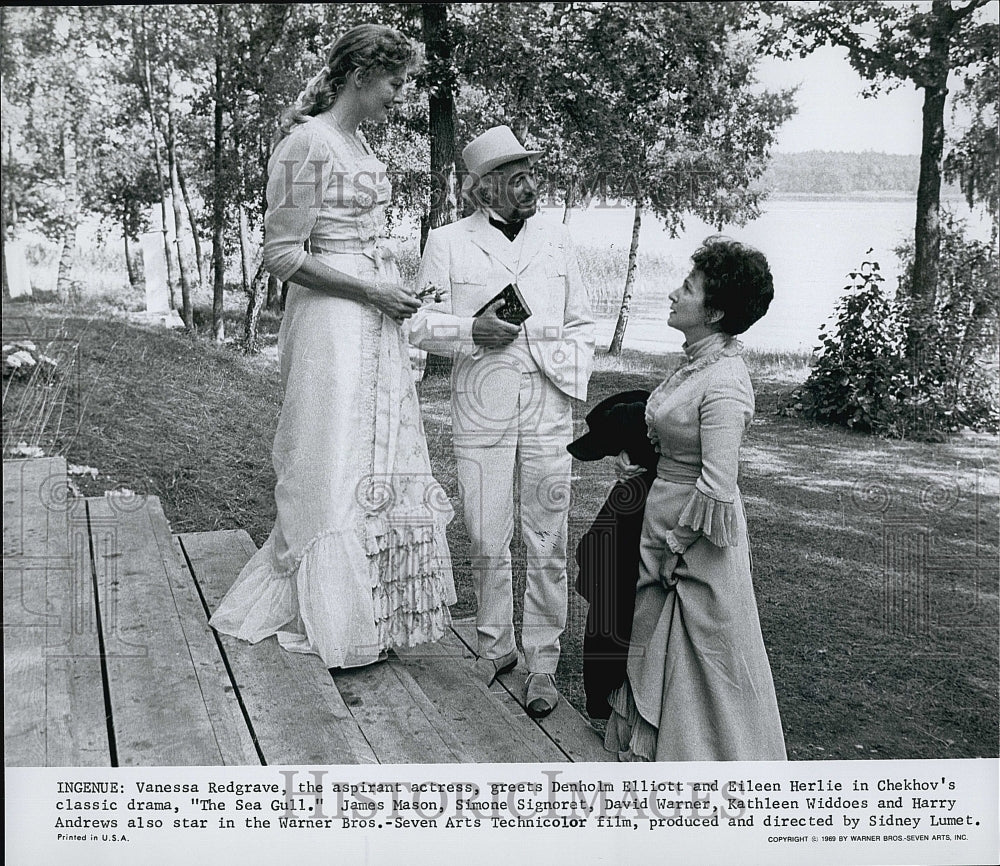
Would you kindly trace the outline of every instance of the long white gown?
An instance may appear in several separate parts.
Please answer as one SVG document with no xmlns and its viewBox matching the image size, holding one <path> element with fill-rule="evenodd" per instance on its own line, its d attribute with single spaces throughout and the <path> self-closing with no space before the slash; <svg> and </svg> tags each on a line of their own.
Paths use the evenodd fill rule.
<svg viewBox="0 0 1000 866">
<path fill-rule="evenodd" d="M 450 623 L 448 607 L 456 601 L 445 529 L 454 512 L 443 490 L 432 476 L 405 336 L 399 326 L 370 305 L 334 297 L 293 284 L 289 286 L 278 345 L 284 398 L 272 452 L 276 477 L 276 522 L 265 544 L 247 564 L 209 622 L 217 630 L 255 643 L 275 633 L 285 650 L 318 654 L 329 668 L 370 664 L 387 648 L 412 646 L 441 638 Z M 278 146 L 269 163 L 268 210 L 265 225 L 265 264 L 279 279 L 287 280 L 307 256 L 302 244 L 332 267 L 367 280 L 399 281 L 395 262 L 384 241 L 385 207 L 392 193 L 385 167 L 366 146 L 337 127 L 331 116 L 318 116 L 295 128 Z"/>
</svg>

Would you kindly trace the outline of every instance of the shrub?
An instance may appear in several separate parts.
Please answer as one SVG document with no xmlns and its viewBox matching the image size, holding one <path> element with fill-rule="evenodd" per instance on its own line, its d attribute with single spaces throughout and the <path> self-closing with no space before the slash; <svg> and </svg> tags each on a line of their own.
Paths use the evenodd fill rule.
<svg viewBox="0 0 1000 866">
<path fill-rule="evenodd" d="M 946 215 L 943 220 L 939 287 L 933 310 L 916 320 L 908 290 L 913 268 L 912 243 L 896 250 L 904 266 L 898 293 L 887 295 L 877 261 L 865 262 L 851 275 L 852 283 L 837 304 L 832 329 L 821 327 L 815 365 L 805 383 L 791 395 L 784 411 L 891 437 L 937 438 L 965 427 L 996 431 L 1000 425 L 996 362 L 998 274 L 996 255 L 989 245 L 966 238 L 964 223 Z M 911 329 L 920 335 L 918 353 L 908 349 Z"/>
</svg>

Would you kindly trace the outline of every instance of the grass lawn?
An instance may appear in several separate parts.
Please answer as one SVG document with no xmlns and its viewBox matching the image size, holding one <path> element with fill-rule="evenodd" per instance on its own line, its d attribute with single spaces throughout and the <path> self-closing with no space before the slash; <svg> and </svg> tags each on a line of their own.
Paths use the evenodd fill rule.
<svg viewBox="0 0 1000 866">
<path fill-rule="evenodd" d="M 964 435 L 942 444 L 880 440 L 775 414 L 783 394 L 806 375 L 803 358 L 751 354 L 749 359 L 758 397 L 758 415 L 744 444 L 741 485 L 747 506 L 760 615 L 785 726 L 789 756 L 794 759 L 955 758 L 998 755 L 998 485 L 996 436 Z M 4 308 L 4 341 L 27 334 L 60 363 L 61 376 L 40 401 L 38 383 L 4 381 L 4 450 L 21 440 L 100 471 L 74 479 L 85 496 L 118 486 L 159 495 L 175 532 L 244 528 L 260 545 L 273 521 L 271 443 L 280 403 L 274 353 L 249 358 L 183 334 L 144 328 L 107 315 L 66 317 L 55 306 L 17 301 Z M 458 502 L 450 439 L 447 377 L 434 376 L 419 385 L 434 473 Z M 627 353 L 622 359 L 599 357 L 588 404 L 620 390 L 656 386 L 678 358 Z M 575 463 L 570 544 L 586 530 L 614 481 L 609 464 Z M 571 591 L 570 616 L 558 685 L 570 701 L 583 710 L 580 649 L 587 606 Z M 449 530 L 459 592 L 458 616 L 474 610 L 468 575 L 468 539 L 459 516 Z M 516 572 L 524 552 L 515 537 Z"/>
</svg>

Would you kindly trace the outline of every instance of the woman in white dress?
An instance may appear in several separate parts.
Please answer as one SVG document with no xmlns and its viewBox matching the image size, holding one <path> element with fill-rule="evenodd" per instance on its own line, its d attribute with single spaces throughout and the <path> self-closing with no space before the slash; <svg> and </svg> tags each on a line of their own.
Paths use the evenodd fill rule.
<svg viewBox="0 0 1000 866">
<path fill-rule="evenodd" d="M 332 48 L 328 62 L 283 117 L 280 134 L 269 163 L 264 253 L 267 270 L 290 284 L 278 342 L 283 400 L 272 452 L 276 478 L 276 521 L 268 539 L 242 572 L 209 622 L 218 631 L 255 642 L 274 634 L 286 650 L 318 654 L 329 668 L 356 667 L 382 659 L 390 648 L 413 646 L 440 638 L 448 626 L 455 595 L 445 531 L 454 511 L 432 475 L 402 323 L 419 307 L 413 291 L 403 288 L 394 260 L 382 237 L 391 189 L 385 170 L 357 130 L 362 121 L 383 122 L 398 103 L 414 59 L 413 48 L 403 35 L 385 26 L 363 25 L 348 31 Z"/>
</svg>

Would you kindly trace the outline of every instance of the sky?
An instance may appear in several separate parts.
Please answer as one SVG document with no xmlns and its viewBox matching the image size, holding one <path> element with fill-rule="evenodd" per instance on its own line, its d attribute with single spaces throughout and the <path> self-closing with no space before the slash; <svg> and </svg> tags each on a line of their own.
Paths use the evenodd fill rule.
<svg viewBox="0 0 1000 866">
<path fill-rule="evenodd" d="M 850 67 L 845 49 L 823 47 L 806 57 L 783 61 L 772 58 L 763 59 L 758 68 L 758 78 L 769 89 L 800 86 L 795 97 L 799 112 L 779 129 L 775 150 L 782 153 L 815 150 L 859 152 L 868 150 L 899 154 L 916 154 L 920 152 L 922 92 L 907 83 L 877 97 L 865 99 L 861 94 L 866 82 Z"/>
</svg>

